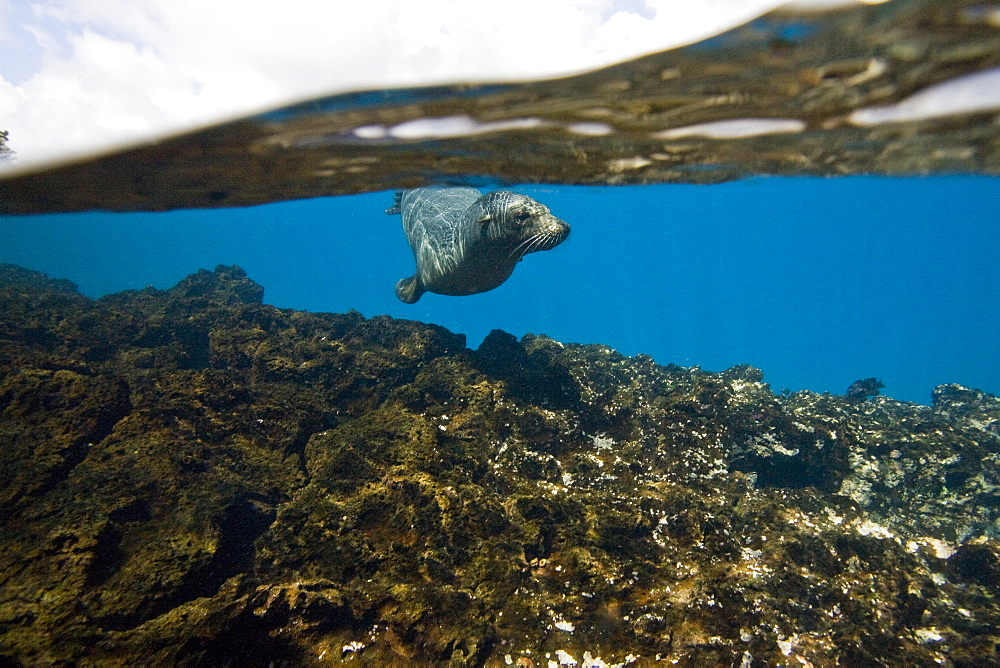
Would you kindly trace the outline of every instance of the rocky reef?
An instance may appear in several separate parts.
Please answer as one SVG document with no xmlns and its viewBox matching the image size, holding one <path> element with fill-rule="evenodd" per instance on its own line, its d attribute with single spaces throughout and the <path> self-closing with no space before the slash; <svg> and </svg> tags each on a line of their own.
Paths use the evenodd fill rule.
<svg viewBox="0 0 1000 668">
<path fill-rule="evenodd" d="M 539 335 L 517 339 L 495 330 L 475 352 L 442 327 L 381 317 L 295 312 L 262 304 L 263 290 L 235 266 L 198 272 L 167 291 L 148 289 L 88 300 L 71 283 L 5 264 L 0 274 L 0 665 L 313 665 L 342 662 L 520 666 L 646 664 L 659 658 L 680 665 L 996 665 L 1000 660 L 1000 400 L 954 384 L 935 388 L 931 407 L 881 397 L 841 397 L 805 392 L 776 396 L 749 365 L 714 373 L 623 356 L 603 346 L 563 344 Z"/>
</svg>

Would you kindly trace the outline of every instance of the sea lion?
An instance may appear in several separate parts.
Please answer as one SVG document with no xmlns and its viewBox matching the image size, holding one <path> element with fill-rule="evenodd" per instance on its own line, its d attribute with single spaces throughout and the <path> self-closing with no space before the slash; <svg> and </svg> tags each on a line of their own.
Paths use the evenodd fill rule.
<svg viewBox="0 0 1000 668">
<path fill-rule="evenodd" d="M 530 197 L 508 191 L 497 191 L 483 195 L 477 189 L 462 187 L 426 187 L 397 192 L 395 204 L 386 213 L 401 214 L 403 227 L 416 261 L 415 275 L 400 280 L 395 287 L 397 297 L 406 304 L 416 303 L 425 291 L 454 297 L 486 292 L 499 286 L 511 275 L 517 263 L 528 253 L 552 249 L 567 238 L 570 228 L 568 224 L 552 215 L 548 208 Z"/>
</svg>

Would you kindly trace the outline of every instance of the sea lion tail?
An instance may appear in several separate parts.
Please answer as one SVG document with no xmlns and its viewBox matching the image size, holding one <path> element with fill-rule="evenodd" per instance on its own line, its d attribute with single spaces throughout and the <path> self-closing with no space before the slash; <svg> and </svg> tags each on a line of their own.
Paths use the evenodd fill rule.
<svg viewBox="0 0 1000 668">
<path fill-rule="evenodd" d="M 394 203 L 390 208 L 386 209 L 385 213 L 391 215 L 397 214 L 401 214 L 402 206 L 402 201 L 403 191 L 396 191 L 394 198 Z"/>
<path fill-rule="evenodd" d="M 409 304 L 416 303 L 424 293 L 424 289 L 420 286 L 415 276 L 411 276 L 398 281 L 395 288 L 397 297 L 403 302 Z"/>
</svg>

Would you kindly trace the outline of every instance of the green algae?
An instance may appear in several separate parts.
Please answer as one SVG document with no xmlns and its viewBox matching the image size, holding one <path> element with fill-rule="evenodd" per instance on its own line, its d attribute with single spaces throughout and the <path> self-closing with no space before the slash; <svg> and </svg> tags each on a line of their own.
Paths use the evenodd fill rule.
<svg viewBox="0 0 1000 668">
<path fill-rule="evenodd" d="M 492 333 L 475 352 L 443 328 L 382 317 L 300 313 L 263 305 L 261 289 L 234 266 L 196 273 L 168 291 L 141 290 L 88 301 L 69 284 L 7 265 L 0 268 L 0 465 L 5 483 L 0 496 L 0 655 L 12 664 L 314 665 L 339 662 L 544 665 L 565 656 L 643 663 L 659 658 L 683 665 L 981 664 L 995 662 L 999 623 L 1000 400 L 955 384 L 937 387 L 931 407 L 878 396 L 867 402 L 806 392 L 775 397 L 756 368 L 740 366 L 718 374 L 622 356 L 605 347 L 561 344 L 545 337 Z"/>
</svg>

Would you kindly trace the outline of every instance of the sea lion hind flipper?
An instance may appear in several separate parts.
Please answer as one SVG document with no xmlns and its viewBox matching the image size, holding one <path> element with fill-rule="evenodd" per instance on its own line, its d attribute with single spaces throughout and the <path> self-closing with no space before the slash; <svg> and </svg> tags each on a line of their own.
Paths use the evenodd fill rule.
<svg viewBox="0 0 1000 668">
<path fill-rule="evenodd" d="M 408 304 L 412 304 L 417 302 L 425 291 L 419 284 L 415 276 L 411 276 L 402 279 L 397 282 L 395 289 L 397 297 L 403 302 Z"/>
<path fill-rule="evenodd" d="M 394 203 L 390 208 L 386 209 L 385 213 L 391 215 L 397 214 L 401 214 L 402 208 L 402 201 L 403 191 L 396 191 L 394 197 Z"/>
</svg>

